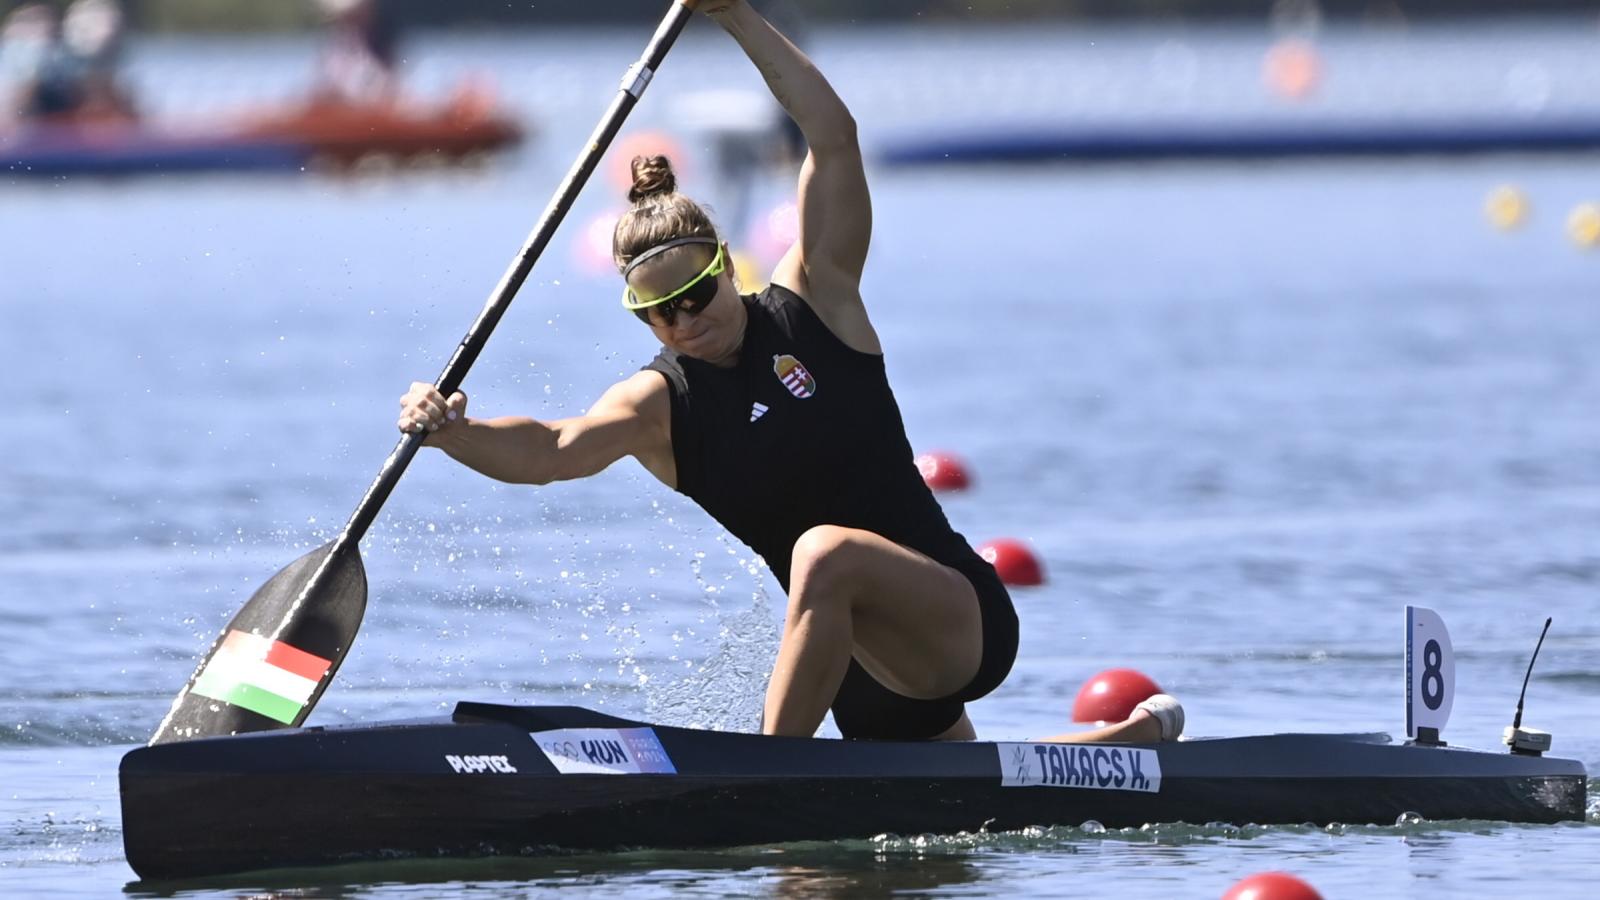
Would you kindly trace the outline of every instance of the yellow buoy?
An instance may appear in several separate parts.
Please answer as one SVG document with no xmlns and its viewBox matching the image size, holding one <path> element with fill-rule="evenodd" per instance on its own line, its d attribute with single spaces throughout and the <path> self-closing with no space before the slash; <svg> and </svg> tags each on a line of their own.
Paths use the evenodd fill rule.
<svg viewBox="0 0 1600 900">
<path fill-rule="evenodd" d="M 1580 204 L 1571 211 L 1566 222 L 1568 235 L 1575 244 L 1584 249 L 1593 249 L 1600 246 L 1600 203 L 1589 202 Z"/>
<path fill-rule="evenodd" d="M 1497 228 L 1503 230 L 1511 230 L 1521 225 L 1527 216 L 1529 205 L 1525 194 L 1514 186 L 1502 185 L 1490 192 L 1485 202 L 1485 213 L 1492 224 Z"/>
<path fill-rule="evenodd" d="M 763 272 L 759 262 L 754 258 L 741 252 L 735 251 L 733 255 L 735 274 L 739 282 L 740 290 L 746 293 L 759 292 L 767 286 L 767 277 Z"/>
</svg>

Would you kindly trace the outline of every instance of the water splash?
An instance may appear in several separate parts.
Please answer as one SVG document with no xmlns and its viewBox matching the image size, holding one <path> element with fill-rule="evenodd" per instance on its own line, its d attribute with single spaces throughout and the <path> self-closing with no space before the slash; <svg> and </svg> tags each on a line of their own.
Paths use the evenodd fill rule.
<svg viewBox="0 0 1600 900">
<path fill-rule="evenodd" d="M 108 820 L 97 807 L 92 814 L 62 815 L 54 811 L 46 811 L 37 818 L 20 816 L 14 820 L 7 836 L 0 838 L 0 859 L 15 858 L 61 863 L 97 862 L 112 855 L 120 850 L 121 832 L 114 820 Z"/>
<path fill-rule="evenodd" d="M 716 625 L 716 644 L 712 652 L 686 675 L 677 675 L 655 686 L 647 695 L 647 709 L 653 721 L 696 728 L 754 731 L 759 724 L 766 681 L 780 641 L 763 578 L 765 567 L 752 559 L 726 533 L 719 533 L 717 539 L 735 570 L 714 579 L 707 571 L 707 554 L 697 551 L 689 565 L 700 587 L 704 606 L 699 619 L 703 625 Z M 733 590 L 749 587 L 750 606 L 726 610 L 721 601 Z M 675 643 L 681 643 L 681 634 L 674 632 Z"/>
</svg>

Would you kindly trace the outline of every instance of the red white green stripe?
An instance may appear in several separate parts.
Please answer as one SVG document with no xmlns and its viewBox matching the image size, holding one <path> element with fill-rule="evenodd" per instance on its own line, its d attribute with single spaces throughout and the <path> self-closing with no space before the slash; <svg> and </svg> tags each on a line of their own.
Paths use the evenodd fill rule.
<svg viewBox="0 0 1600 900">
<path fill-rule="evenodd" d="M 285 724 L 292 724 L 331 665 L 330 661 L 286 644 L 255 634 L 231 630 L 195 681 L 192 693 L 238 706 Z"/>
</svg>

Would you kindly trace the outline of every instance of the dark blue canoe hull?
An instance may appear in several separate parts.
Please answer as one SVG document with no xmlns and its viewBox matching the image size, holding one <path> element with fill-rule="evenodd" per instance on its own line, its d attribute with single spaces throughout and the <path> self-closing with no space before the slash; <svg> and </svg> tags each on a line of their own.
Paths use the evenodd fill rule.
<svg viewBox="0 0 1600 900">
<path fill-rule="evenodd" d="M 1173 822 L 1393 824 L 1405 812 L 1433 820 L 1472 819 L 1543 823 L 1584 818 L 1587 773 L 1578 761 L 1393 743 L 1385 736 L 1292 734 L 1094 748 L 1034 744 L 861 742 L 770 737 L 651 726 L 572 707 L 515 707 L 462 703 L 449 719 L 271 732 L 145 747 L 127 753 L 121 767 L 124 839 L 129 863 L 143 879 L 187 878 L 260 869 L 412 856 L 522 855 L 557 850 L 711 847 L 868 837 L 882 833 L 945 833 L 1101 822 L 1109 828 Z"/>
</svg>

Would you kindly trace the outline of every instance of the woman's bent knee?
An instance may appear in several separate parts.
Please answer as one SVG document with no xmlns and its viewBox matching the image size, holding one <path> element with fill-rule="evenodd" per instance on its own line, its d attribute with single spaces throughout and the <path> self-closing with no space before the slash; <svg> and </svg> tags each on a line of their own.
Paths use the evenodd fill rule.
<svg viewBox="0 0 1600 900">
<path fill-rule="evenodd" d="M 819 525 L 808 529 L 797 539 L 792 552 L 791 569 L 791 584 L 832 591 L 844 586 L 857 574 L 857 539 L 851 529 L 832 525 Z"/>
</svg>

